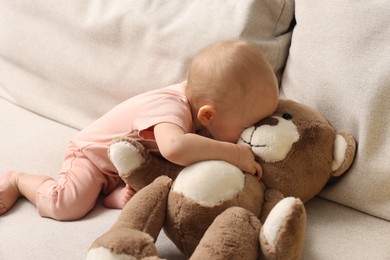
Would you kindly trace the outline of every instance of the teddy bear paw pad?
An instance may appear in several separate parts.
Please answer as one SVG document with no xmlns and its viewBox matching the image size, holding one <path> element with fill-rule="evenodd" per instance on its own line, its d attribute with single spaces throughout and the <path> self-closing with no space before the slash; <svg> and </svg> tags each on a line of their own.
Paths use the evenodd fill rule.
<svg viewBox="0 0 390 260">
<path fill-rule="evenodd" d="M 125 141 L 120 141 L 114 143 L 110 145 L 109 156 L 110 159 L 120 175 L 123 177 L 129 177 L 133 171 L 142 165 L 146 161 L 139 149 L 135 146 L 129 142 Z"/>
<path fill-rule="evenodd" d="M 302 251 L 306 227 L 306 212 L 301 200 L 293 197 L 287 197 L 282 200 L 272 209 L 265 222 L 261 230 L 260 236 L 261 246 L 262 250 L 266 257 L 266 259 L 300 259 Z"/>
</svg>

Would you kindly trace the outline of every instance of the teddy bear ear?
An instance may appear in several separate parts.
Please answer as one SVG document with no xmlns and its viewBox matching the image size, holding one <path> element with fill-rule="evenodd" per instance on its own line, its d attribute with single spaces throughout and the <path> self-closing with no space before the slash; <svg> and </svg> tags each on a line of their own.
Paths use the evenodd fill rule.
<svg viewBox="0 0 390 260">
<path fill-rule="evenodd" d="M 348 133 L 344 131 L 339 131 L 336 135 L 334 143 L 334 150 L 332 166 L 332 176 L 339 176 L 344 173 L 349 169 L 352 164 L 355 157 L 356 149 L 356 143 L 353 137 Z"/>
</svg>

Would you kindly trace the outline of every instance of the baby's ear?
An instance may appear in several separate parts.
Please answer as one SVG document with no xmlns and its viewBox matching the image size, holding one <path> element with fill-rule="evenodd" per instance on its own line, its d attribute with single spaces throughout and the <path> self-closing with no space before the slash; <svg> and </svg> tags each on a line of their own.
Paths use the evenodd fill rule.
<svg viewBox="0 0 390 260">
<path fill-rule="evenodd" d="M 209 105 L 203 105 L 199 110 L 197 116 L 198 119 L 203 126 L 208 126 L 212 120 L 215 114 L 215 109 L 213 106 Z"/>
<path fill-rule="evenodd" d="M 356 151 L 356 143 L 353 137 L 348 133 L 344 131 L 339 131 L 336 136 L 334 143 L 334 153 L 332 167 L 332 176 L 336 177 L 341 175 L 349 169 L 352 164 L 355 157 Z"/>
</svg>

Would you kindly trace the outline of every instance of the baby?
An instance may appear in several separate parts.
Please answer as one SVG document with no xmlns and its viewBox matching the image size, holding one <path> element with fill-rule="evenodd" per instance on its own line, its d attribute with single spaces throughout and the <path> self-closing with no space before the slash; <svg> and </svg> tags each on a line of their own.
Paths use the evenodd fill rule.
<svg viewBox="0 0 390 260">
<path fill-rule="evenodd" d="M 89 126 L 82 130 L 69 144 L 58 181 L 48 176 L 13 171 L 5 173 L 0 179 L 0 215 L 5 213 L 14 205 L 18 198 L 23 196 L 36 206 L 40 215 L 58 220 L 75 220 L 83 217 L 93 208 L 100 193 L 106 195 L 102 203 L 108 208 L 122 208 L 134 194 L 133 190 L 122 182 L 115 168 L 108 158 L 107 152 L 112 138 L 120 136 L 126 136 L 136 139 L 151 152 L 161 156 L 174 163 L 185 166 L 204 160 L 223 160 L 235 165 L 244 171 L 261 177 L 262 171 L 249 147 L 236 144 L 243 130 L 273 113 L 278 103 L 278 88 L 276 78 L 270 65 L 253 44 L 242 40 L 215 43 L 202 49 L 193 60 L 189 68 L 187 81 L 168 87 L 147 92 L 129 99 L 115 107 Z M 198 134 L 205 131 L 211 138 Z"/>
</svg>

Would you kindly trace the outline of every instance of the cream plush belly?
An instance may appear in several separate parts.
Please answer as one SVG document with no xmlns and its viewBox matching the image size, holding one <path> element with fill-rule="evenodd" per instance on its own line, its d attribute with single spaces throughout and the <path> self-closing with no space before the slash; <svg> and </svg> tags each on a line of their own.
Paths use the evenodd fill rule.
<svg viewBox="0 0 390 260">
<path fill-rule="evenodd" d="M 240 169 L 233 165 L 223 161 L 206 161 L 197 163 L 185 168 L 179 175 L 175 181 L 173 188 L 174 192 L 183 194 L 183 196 L 194 201 L 203 206 L 212 206 L 230 199 L 243 189 L 245 180 L 245 176 Z"/>
</svg>

